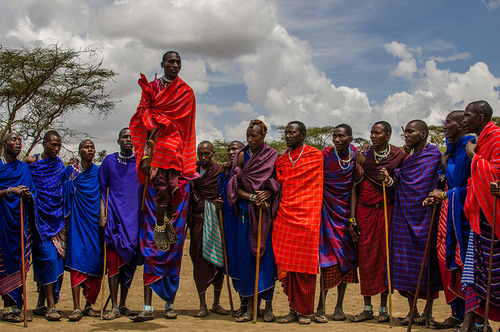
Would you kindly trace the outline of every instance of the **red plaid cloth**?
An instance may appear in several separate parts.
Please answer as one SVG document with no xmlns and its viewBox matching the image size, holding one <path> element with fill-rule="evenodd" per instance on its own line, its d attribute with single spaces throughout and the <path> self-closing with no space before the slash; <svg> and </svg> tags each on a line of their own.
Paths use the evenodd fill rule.
<svg viewBox="0 0 500 332">
<path fill-rule="evenodd" d="M 480 210 L 483 212 L 487 220 L 491 223 L 493 219 L 494 201 L 489 189 L 489 183 L 500 179 L 500 128 L 492 122 L 489 122 L 482 131 L 478 139 L 478 144 L 476 148 L 476 154 L 472 160 L 471 169 L 471 177 L 468 182 L 467 195 L 464 210 L 465 214 L 471 225 L 471 229 L 477 234 L 481 234 L 480 226 Z M 497 238 L 500 238 L 500 223 L 496 223 L 496 229 L 495 231 Z M 500 216 L 500 203 L 497 206 L 496 216 Z"/>
<path fill-rule="evenodd" d="M 387 290 L 387 277 L 386 270 L 387 262 L 386 258 L 385 227 L 385 219 L 383 205 L 383 197 L 368 181 L 364 180 L 359 185 L 357 212 L 357 222 L 360 228 L 360 237 L 358 243 L 358 258 L 360 285 L 361 294 L 364 296 L 373 296 L 381 293 Z M 392 218 L 394 208 L 394 204 L 387 204 L 387 211 L 390 231 L 390 221 Z"/>
<path fill-rule="evenodd" d="M 287 272 L 285 277 L 279 280 L 283 283 L 283 291 L 288 297 L 290 308 L 299 314 L 305 316 L 314 314 L 314 304 L 316 284 L 316 275 L 305 273 Z"/>
<path fill-rule="evenodd" d="M 142 89 L 142 95 L 140 103 L 130 122 L 130 129 L 136 155 L 137 167 L 139 167 L 146 143 L 148 132 L 154 128 L 159 129 L 159 133 L 155 140 L 154 156 L 151 162 L 152 167 L 167 169 L 171 168 L 181 172 L 183 176 L 191 177 L 196 171 L 196 143 L 195 124 L 196 104 L 193 90 L 184 81 L 177 77 L 164 89 L 157 94 L 152 86 L 153 82 L 149 83 L 142 73 L 138 82 Z M 138 177 L 140 182 L 144 184 L 144 176 L 138 168 Z"/>
<path fill-rule="evenodd" d="M 326 267 L 321 269 L 323 280 L 323 286 L 325 290 L 327 290 L 336 287 L 342 283 L 357 283 L 357 275 L 355 270 L 347 271 L 342 271 L 338 264 L 332 266 Z"/>
<path fill-rule="evenodd" d="M 276 263 L 279 268 L 285 271 L 289 271 L 313 274 L 318 274 L 319 244 L 319 235 L 323 194 L 323 157 L 321 152 L 315 148 L 306 145 L 299 160 L 298 158 L 302 150 L 302 146 L 291 151 L 291 160 L 298 160 L 294 168 L 290 162 L 288 152 L 276 161 L 277 180 L 282 184 L 282 195 L 277 216 L 274 221 L 272 235 L 272 240 Z"/>
</svg>

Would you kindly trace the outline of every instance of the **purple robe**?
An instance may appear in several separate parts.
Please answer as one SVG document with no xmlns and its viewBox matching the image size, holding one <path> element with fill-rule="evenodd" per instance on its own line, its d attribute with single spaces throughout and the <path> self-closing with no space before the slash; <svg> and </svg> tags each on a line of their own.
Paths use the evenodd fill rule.
<svg viewBox="0 0 500 332">
<path fill-rule="evenodd" d="M 276 179 L 275 170 L 275 163 L 278 157 L 278 152 L 264 143 L 260 147 L 243 166 L 242 168 L 238 167 L 238 157 L 234 159 L 230 178 L 227 190 L 228 200 L 231 205 L 234 205 L 238 199 L 238 187 L 251 194 L 261 190 L 269 190 L 273 192 L 273 196 L 268 201 L 270 208 L 266 211 L 262 210 L 262 220 L 261 239 L 267 239 L 271 226 L 272 221 L 276 216 L 280 199 L 281 185 Z M 253 203 L 248 205 L 250 220 L 250 243 L 253 254 L 256 254 L 257 244 L 258 222 L 259 211 Z M 262 240 L 260 251 L 261 257 L 264 253 L 266 248 L 266 240 Z M 245 150 L 250 150 L 248 145 L 238 152 L 237 156 Z"/>
<path fill-rule="evenodd" d="M 354 183 L 354 179 L 356 167 L 355 158 L 358 150 L 351 144 L 350 148 L 353 152 L 352 159 L 347 165 L 343 165 L 344 169 L 340 167 L 337 156 L 333 147 L 328 147 L 323 151 L 324 163 L 324 183 L 323 192 L 322 217 L 320 229 L 319 255 L 320 267 L 327 267 L 335 265 L 339 265 L 341 271 L 350 271 L 354 269 L 354 244 L 348 230 L 350 213 L 351 194 Z"/>
<path fill-rule="evenodd" d="M 109 188 L 107 219 L 107 223 L 104 235 L 107 247 L 111 248 L 116 251 L 126 264 L 130 266 L 135 265 L 139 250 L 139 232 L 141 213 L 140 208 L 142 193 L 140 189 L 140 185 L 137 179 L 137 173 L 135 165 L 136 161 L 133 153 L 129 159 L 119 157 L 118 152 L 107 156 L 103 161 L 98 171 L 100 187 L 100 193 L 101 199 L 106 205 L 107 188 Z"/>
</svg>

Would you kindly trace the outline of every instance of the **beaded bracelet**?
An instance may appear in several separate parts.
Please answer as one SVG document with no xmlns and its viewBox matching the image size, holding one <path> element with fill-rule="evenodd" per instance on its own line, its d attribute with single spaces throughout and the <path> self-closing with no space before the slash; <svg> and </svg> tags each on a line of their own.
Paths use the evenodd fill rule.
<svg viewBox="0 0 500 332">
<path fill-rule="evenodd" d="M 448 199 L 447 198 L 447 194 L 446 196 L 444 190 L 441 195 L 442 200 Z"/>
<path fill-rule="evenodd" d="M 356 218 L 354 216 L 353 218 L 349 218 L 349 222 L 351 223 L 355 223 L 356 222 Z"/>
<path fill-rule="evenodd" d="M 7 197 L 11 197 L 12 193 L 11 191 L 11 187 L 8 187 L 7 190 Z"/>
</svg>

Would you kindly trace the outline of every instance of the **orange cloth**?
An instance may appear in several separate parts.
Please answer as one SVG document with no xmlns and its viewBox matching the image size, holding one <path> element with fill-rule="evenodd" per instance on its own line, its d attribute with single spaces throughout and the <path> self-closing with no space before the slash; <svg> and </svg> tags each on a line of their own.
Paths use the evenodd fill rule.
<svg viewBox="0 0 500 332">
<path fill-rule="evenodd" d="M 288 152 L 276 161 L 277 180 L 282 184 L 282 195 L 277 216 L 273 223 L 272 241 L 276 264 L 280 270 L 302 273 L 318 274 L 319 244 L 319 235 L 323 194 L 323 157 L 321 152 L 315 148 L 305 145 L 302 155 L 298 158 L 302 151 L 302 147 L 292 150 L 289 157 Z M 293 168 L 290 158 L 294 161 L 298 160 Z"/>
</svg>

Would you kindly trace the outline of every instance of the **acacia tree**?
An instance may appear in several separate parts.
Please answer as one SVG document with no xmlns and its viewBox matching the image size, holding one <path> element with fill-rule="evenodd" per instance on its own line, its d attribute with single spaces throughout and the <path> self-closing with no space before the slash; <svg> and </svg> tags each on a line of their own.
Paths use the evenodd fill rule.
<svg viewBox="0 0 500 332">
<path fill-rule="evenodd" d="M 58 130 L 62 136 L 67 138 L 84 134 L 70 129 L 64 126 L 64 121 L 68 115 L 74 112 L 88 112 L 102 118 L 106 117 L 114 108 L 116 102 L 111 100 L 107 85 L 116 74 L 113 70 L 102 68 L 102 57 L 93 49 L 82 50 L 64 49 L 56 45 L 49 47 L 40 47 L 24 49 L 15 49 L 0 47 L 0 137 L 4 137 L 6 133 L 16 132 L 23 138 L 25 149 L 25 155 L 29 154 L 36 145 L 43 137 L 43 133 L 50 129 Z"/>
</svg>

